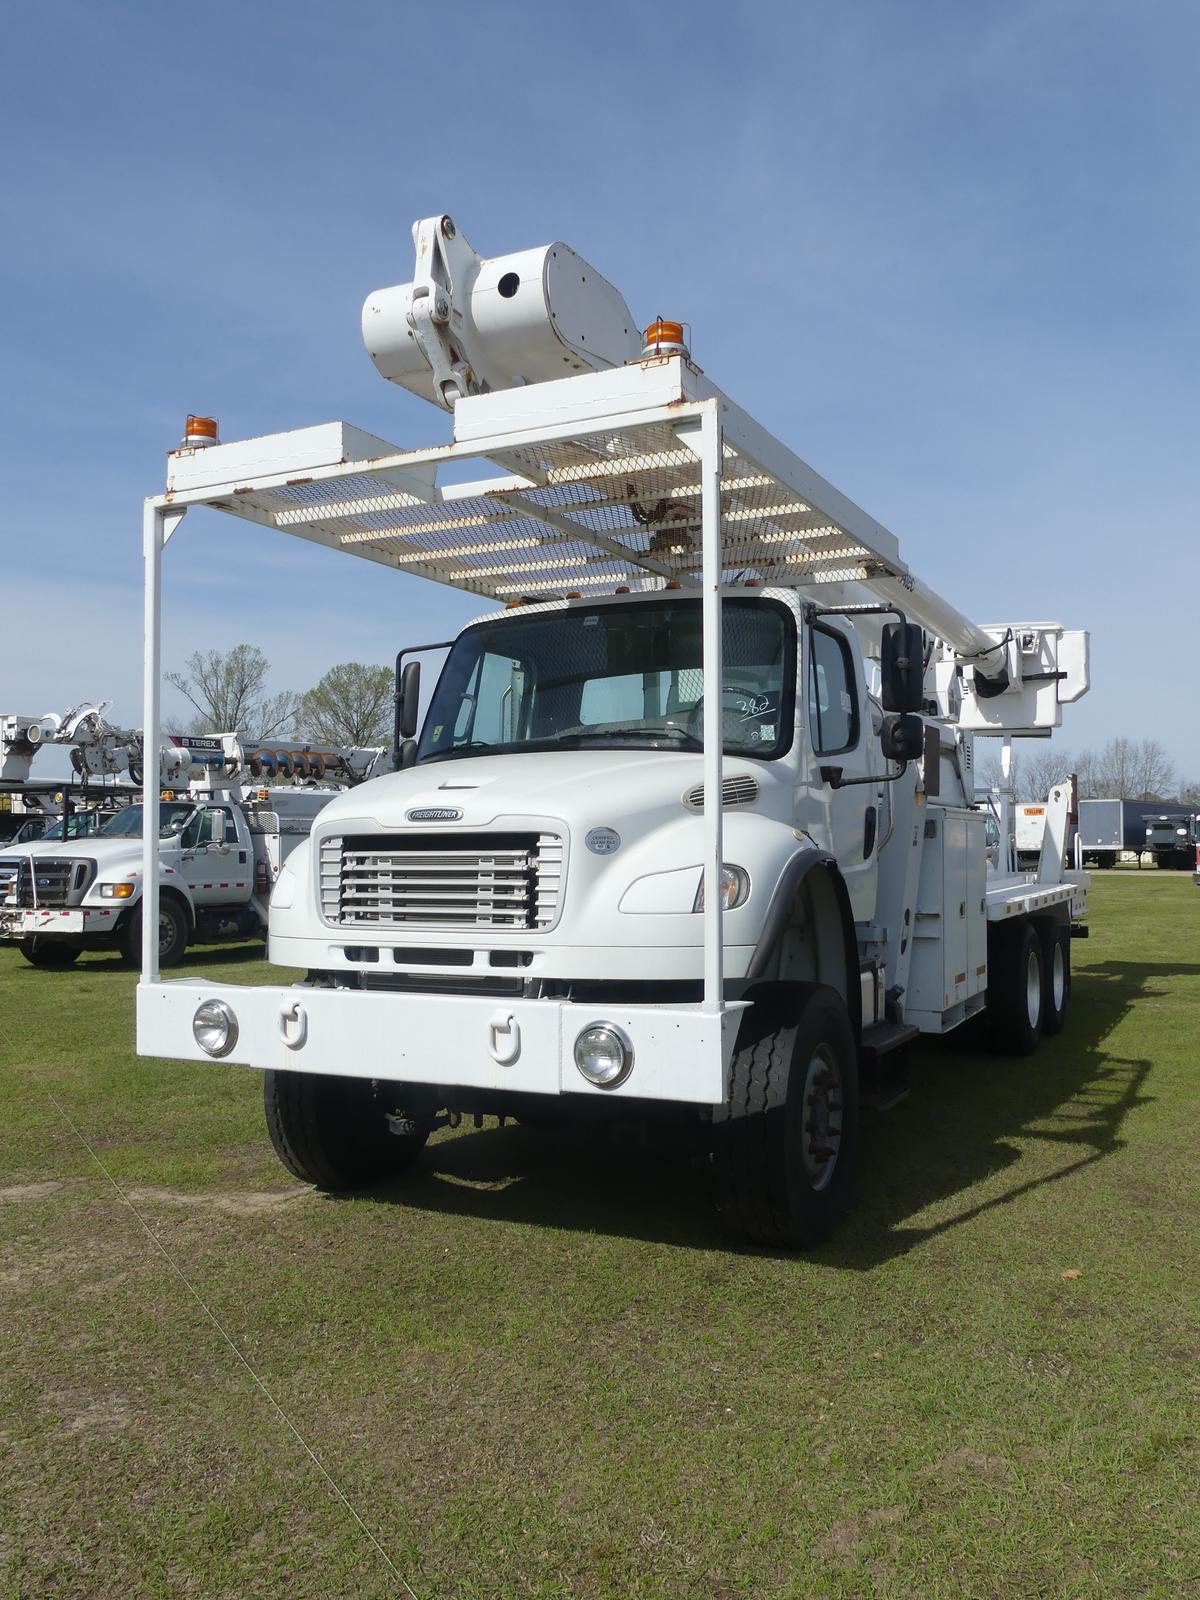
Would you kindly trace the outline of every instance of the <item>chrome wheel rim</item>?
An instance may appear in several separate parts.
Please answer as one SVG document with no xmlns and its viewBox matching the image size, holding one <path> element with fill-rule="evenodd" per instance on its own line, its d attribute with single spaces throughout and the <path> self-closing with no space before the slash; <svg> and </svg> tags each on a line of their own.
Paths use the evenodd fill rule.
<svg viewBox="0 0 1200 1600">
<path fill-rule="evenodd" d="M 1051 981 L 1051 992 L 1055 1012 L 1061 1011 L 1065 1000 L 1066 990 L 1065 960 L 1061 942 L 1056 942 L 1052 958 Z"/>
<path fill-rule="evenodd" d="M 828 1045 L 820 1044 L 808 1064 L 804 1082 L 802 1149 L 805 1174 L 810 1187 L 818 1193 L 829 1186 L 837 1166 L 843 1134 L 844 1100 L 840 1068 Z"/>
<path fill-rule="evenodd" d="M 165 913 L 160 911 L 158 920 L 159 938 L 159 947 L 160 953 L 169 947 L 172 940 L 174 930 L 171 918 Z"/>
<path fill-rule="evenodd" d="M 1027 965 L 1026 999 L 1028 1020 L 1030 1028 L 1036 1028 L 1040 1020 L 1042 997 L 1042 981 L 1041 966 L 1036 949 L 1030 948 Z"/>
</svg>

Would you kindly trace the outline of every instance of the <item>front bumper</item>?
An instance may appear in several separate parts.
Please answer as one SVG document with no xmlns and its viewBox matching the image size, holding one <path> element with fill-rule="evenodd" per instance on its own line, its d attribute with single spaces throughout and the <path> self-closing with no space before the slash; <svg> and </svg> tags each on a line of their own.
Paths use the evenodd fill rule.
<svg viewBox="0 0 1200 1600">
<path fill-rule="evenodd" d="M 98 934 L 109 934 L 114 931 L 121 913 L 128 905 L 124 903 L 113 907 L 31 908 L 0 907 L 0 942 L 18 942 L 32 936 L 78 939 Z"/>
<path fill-rule="evenodd" d="M 213 984 L 192 978 L 139 985 L 137 992 L 137 1051 L 141 1055 L 211 1062 L 192 1037 L 192 1017 L 202 1001 L 220 999 L 231 1008 L 238 1022 L 238 1040 L 224 1060 L 262 1069 L 298 1071 L 503 1092 L 624 1098 L 710 1105 L 722 1102 L 743 1003 L 728 1004 L 720 1014 L 695 1005 L 653 1006 L 588 1005 L 563 1001 L 340 990 L 299 986 L 246 986 Z M 582 1077 L 574 1064 L 573 1043 L 582 1029 L 599 1022 L 616 1023 L 634 1044 L 634 1067 L 628 1079 L 614 1090 L 597 1089 Z"/>
</svg>

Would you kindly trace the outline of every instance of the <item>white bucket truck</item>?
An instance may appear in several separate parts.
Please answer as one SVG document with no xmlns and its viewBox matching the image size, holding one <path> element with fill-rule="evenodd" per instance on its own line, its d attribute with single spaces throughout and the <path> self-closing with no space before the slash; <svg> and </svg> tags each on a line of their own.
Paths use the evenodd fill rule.
<svg viewBox="0 0 1200 1600">
<path fill-rule="evenodd" d="M 416 226 L 418 280 L 367 299 L 366 344 L 382 373 L 453 411 L 452 442 L 407 452 L 339 423 L 222 446 L 211 419 L 194 421 L 146 515 L 146 736 L 156 727 L 163 546 L 191 505 L 211 507 L 497 601 L 453 642 L 418 733 L 418 663 L 398 672 L 397 769 L 330 802 L 281 871 L 270 907 L 270 960 L 306 971 L 303 982 L 251 988 L 158 975 L 157 945 L 147 939 L 138 994 L 138 1050 L 149 1055 L 239 1062 L 265 1071 L 266 1120 L 278 1154 L 296 1176 L 336 1190 L 402 1171 L 440 1120 L 472 1112 L 539 1119 L 677 1114 L 711 1148 L 723 1209 L 742 1234 L 772 1244 L 810 1246 L 826 1235 L 849 1202 L 862 1097 L 883 1101 L 902 1084 L 905 1047 L 918 1032 L 944 1034 L 985 1009 L 1000 1045 L 1023 1053 L 1063 1026 L 1070 993 L 1070 937 L 1085 909 L 1086 876 L 1062 870 L 1067 789 L 1052 792 L 1038 873 L 988 872 L 985 813 L 974 806 L 971 733 L 1043 733 L 1087 687 L 1087 636 L 1052 623 L 974 625 L 908 571 L 894 537 L 736 407 L 691 363 L 679 325 L 656 322 L 644 341 L 619 294 L 562 244 L 481 262 L 447 216 Z M 487 475 L 463 482 L 465 459 L 479 459 Z"/>
<path fill-rule="evenodd" d="M 325 750 L 286 740 L 249 745 L 234 733 L 209 737 L 170 736 L 150 777 L 153 796 L 115 811 L 93 832 L 0 848 L 0 944 L 15 944 L 31 965 L 67 968 L 86 950 L 116 949 L 136 964 L 142 945 L 145 815 L 157 816 L 157 828 L 149 831 L 162 868 L 157 910 L 159 966 L 176 966 L 191 942 L 266 932 L 270 891 L 288 855 L 307 835 L 318 813 L 340 790 L 324 778 L 355 781 L 367 775 L 383 753 L 379 750 Z M 0 721 L 0 752 L 12 769 L 49 743 L 68 745 L 77 771 L 144 781 L 141 732 L 113 728 L 103 717 L 103 706 L 89 706 L 87 718 L 7 718 Z"/>
</svg>

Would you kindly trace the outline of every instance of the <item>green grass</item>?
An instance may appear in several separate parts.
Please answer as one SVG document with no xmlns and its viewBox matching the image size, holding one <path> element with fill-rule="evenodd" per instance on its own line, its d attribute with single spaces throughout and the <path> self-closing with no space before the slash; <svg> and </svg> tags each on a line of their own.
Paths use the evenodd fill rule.
<svg viewBox="0 0 1200 1600">
<path fill-rule="evenodd" d="M 538 1597 L 1183 1596 L 1200 1594 L 1198 1049 L 1200 1034 L 1200 895 L 1186 874 L 1099 875 L 1067 1032 L 1025 1063 L 927 1046 L 909 1102 L 869 1126 L 861 1202 L 850 1224 L 817 1256 L 793 1258 L 731 1248 L 711 1212 L 704 1176 L 664 1155 L 572 1147 L 513 1127 L 439 1137 L 410 1185 L 338 1201 L 301 1189 L 276 1165 L 262 1128 L 258 1076 L 242 1068 L 141 1062 L 132 1053 L 132 977 L 104 956 L 49 974 L 0 953 L 0 1359 L 0 1594 L 9 1597 L 394 1597 L 407 1591 L 172 1268 L 177 1263 L 420 1600 Z M 229 948 L 196 955 L 212 976 L 258 982 L 272 970 Z M 86 1151 L 72 1122 L 135 1204 L 168 1261 Z"/>
</svg>

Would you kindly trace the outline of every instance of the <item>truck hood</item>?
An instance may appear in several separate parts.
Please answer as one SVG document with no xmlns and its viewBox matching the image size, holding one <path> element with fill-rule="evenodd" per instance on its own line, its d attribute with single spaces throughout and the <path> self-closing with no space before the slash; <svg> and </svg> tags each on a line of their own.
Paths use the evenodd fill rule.
<svg viewBox="0 0 1200 1600">
<path fill-rule="evenodd" d="M 377 778 L 336 798 L 321 812 L 318 825 L 322 833 L 342 818 L 372 818 L 387 827 L 445 822 L 484 827 L 497 817 L 536 815 L 611 825 L 630 810 L 642 816 L 665 807 L 681 808 L 684 793 L 703 783 L 703 755 L 698 752 L 599 750 L 537 752 L 434 762 Z M 779 765 L 728 757 L 724 763 L 724 777 L 751 776 L 763 790 L 789 780 Z M 413 812 L 460 812 L 461 816 L 412 816 Z"/>
<path fill-rule="evenodd" d="M 31 843 L 13 848 L 0 847 L 0 857 L 17 856 L 38 859 L 81 860 L 86 859 L 95 861 L 99 872 L 128 871 L 139 867 L 141 862 L 141 840 L 125 838 L 94 838 Z"/>
</svg>

